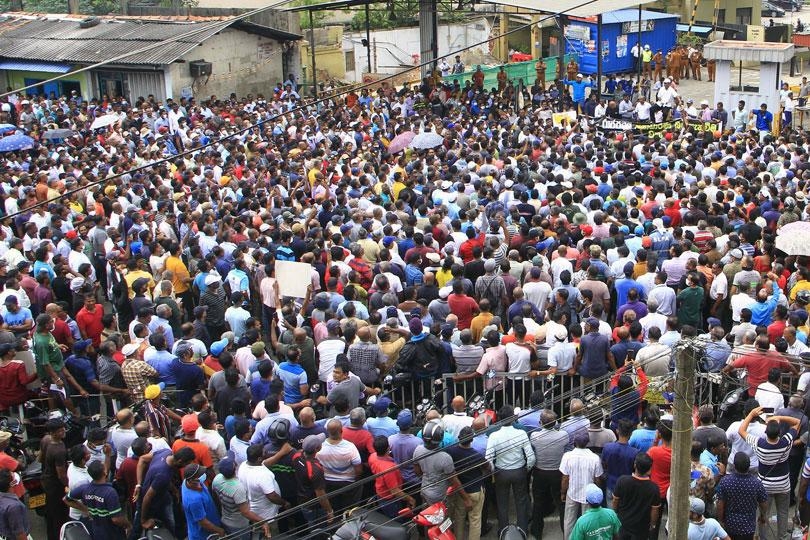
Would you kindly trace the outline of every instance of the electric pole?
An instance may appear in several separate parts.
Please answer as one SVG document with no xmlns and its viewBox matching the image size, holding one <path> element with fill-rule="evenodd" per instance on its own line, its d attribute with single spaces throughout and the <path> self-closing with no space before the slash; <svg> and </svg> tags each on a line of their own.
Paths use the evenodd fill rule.
<svg viewBox="0 0 810 540">
<path fill-rule="evenodd" d="M 676 358 L 676 376 L 674 386 L 675 393 L 672 450 L 670 496 L 671 505 L 669 508 L 670 540 L 687 540 L 689 521 L 689 495 L 691 475 L 691 466 L 690 459 L 693 427 L 692 412 L 695 396 L 695 375 L 696 363 L 692 343 L 690 341 L 681 345 Z"/>
</svg>

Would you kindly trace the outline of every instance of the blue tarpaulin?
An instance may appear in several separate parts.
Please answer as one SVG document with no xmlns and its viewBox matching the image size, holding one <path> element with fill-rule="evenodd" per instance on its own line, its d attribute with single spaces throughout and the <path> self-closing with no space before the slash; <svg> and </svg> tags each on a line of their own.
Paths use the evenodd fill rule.
<svg viewBox="0 0 810 540">
<path fill-rule="evenodd" d="M 59 73 L 61 74 L 69 72 L 72 68 L 69 64 L 45 62 L 33 61 L 11 60 L 0 61 L 0 69 L 8 70 L 27 71 L 45 72 L 52 73 Z"/>
</svg>

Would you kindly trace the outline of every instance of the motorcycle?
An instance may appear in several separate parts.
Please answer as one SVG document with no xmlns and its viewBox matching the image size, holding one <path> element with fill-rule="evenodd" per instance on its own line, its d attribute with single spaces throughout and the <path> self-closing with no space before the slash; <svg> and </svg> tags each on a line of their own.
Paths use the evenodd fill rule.
<svg viewBox="0 0 810 540">
<path fill-rule="evenodd" d="M 489 417 L 490 423 L 495 423 L 497 416 L 494 407 L 494 391 L 491 389 L 486 391 L 482 394 L 474 394 L 467 403 L 467 415 L 476 418 L 482 415 Z"/>
<path fill-rule="evenodd" d="M 410 540 L 417 536 L 416 526 L 426 527 L 425 538 L 429 540 L 455 540 L 455 535 L 451 529 L 452 521 L 447 517 L 448 511 L 444 502 L 439 502 L 425 508 L 416 514 L 409 508 L 405 508 L 399 512 L 399 518 L 408 519 L 407 524 L 396 521 L 375 510 L 358 510 L 346 512 L 345 521 L 328 540 Z"/>
<path fill-rule="evenodd" d="M 426 423 L 426 416 L 429 411 L 434 409 L 439 410 L 439 405 L 438 398 L 446 391 L 442 380 L 438 379 L 434 383 L 434 387 L 438 388 L 429 398 L 423 397 L 421 401 L 415 405 L 415 425 L 422 426 Z"/>
<path fill-rule="evenodd" d="M 519 527 L 515 525 L 508 525 L 501 530 L 499 534 L 499 540 L 526 540 L 528 537 L 526 533 Z"/>
<path fill-rule="evenodd" d="M 60 540 L 92 540 L 92 537 L 84 524 L 79 521 L 68 521 L 60 528 Z"/>
<path fill-rule="evenodd" d="M 369 418 L 377 416 L 373 409 L 374 404 L 380 399 L 384 397 L 388 397 L 400 388 L 406 383 L 410 381 L 410 374 L 406 373 L 401 373 L 394 375 L 388 375 L 383 379 L 382 386 L 383 390 L 380 394 L 369 396 L 366 400 L 366 411 Z M 392 404 L 389 408 L 388 416 L 395 419 L 399 411 L 399 407 L 395 404 L 394 400 L 391 400 Z"/>
</svg>

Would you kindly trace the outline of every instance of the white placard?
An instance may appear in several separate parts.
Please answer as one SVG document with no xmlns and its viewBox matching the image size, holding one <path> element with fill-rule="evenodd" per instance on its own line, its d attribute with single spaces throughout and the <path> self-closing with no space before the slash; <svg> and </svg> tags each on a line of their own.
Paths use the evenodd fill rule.
<svg viewBox="0 0 810 540">
<path fill-rule="evenodd" d="M 311 283 L 312 267 L 310 264 L 287 261 L 276 261 L 274 266 L 275 270 L 275 277 L 279 284 L 279 293 L 282 297 L 286 296 L 300 298 L 306 297 L 307 286 Z"/>
</svg>

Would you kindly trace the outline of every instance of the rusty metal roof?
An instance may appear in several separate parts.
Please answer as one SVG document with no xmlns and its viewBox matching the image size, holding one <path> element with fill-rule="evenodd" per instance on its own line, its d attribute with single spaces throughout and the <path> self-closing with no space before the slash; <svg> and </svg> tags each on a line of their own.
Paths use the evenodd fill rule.
<svg viewBox="0 0 810 540">
<path fill-rule="evenodd" d="M 233 18 L 219 18 L 189 21 L 181 20 L 121 18 L 117 17 L 100 17 L 97 25 L 86 28 L 80 27 L 81 19 L 74 17 L 58 18 L 54 16 L 5 14 L 0 17 L 0 56 L 5 58 L 88 64 L 113 60 L 117 64 L 162 65 L 171 63 L 191 51 L 212 36 L 238 21 Z M 280 34 L 290 34 L 279 32 L 279 39 L 286 39 Z M 117 58 L 131 52 L 129 56 Z"/>
</svg>

